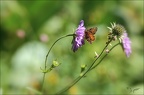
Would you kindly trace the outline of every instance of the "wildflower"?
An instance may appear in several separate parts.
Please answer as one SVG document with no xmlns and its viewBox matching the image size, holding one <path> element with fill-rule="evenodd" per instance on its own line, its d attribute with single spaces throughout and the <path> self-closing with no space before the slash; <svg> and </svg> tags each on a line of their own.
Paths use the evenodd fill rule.
<svg viewBox="0 0 144 95">
<path fill-rule="evenodd" d="M 84 21 L 82 20 L 81 20 L 79 25 L 77 29 L 76 30 L 72 43 L 73 44 L 72 47 L 73 52 L 77 51 L 79 47 L 82 47 L 80 46 L 84 45 L 84 41 L 85 29 L 86 29 L 84 25 Z"/>
<path fill-rule="evenodd" d="M 122 34 L 125 30 L 125 29 L 122 25 L 114 23 L 112 24 L 111 22 L 111 26 L 113 27 L 108 27 L 106 28 L 110 29 L 110 34 L 114 34 L 113 35 L 118 37 L 122 35 Z"/>
<path fill-rule="evenodd" d="M 106 44 L 110 42 L 109 41 L 114 40 L 112 41 L 117 41 L 115 40 L 120 39 L 124 31 L 125 32 L 126 31 L 124 27 L 122 25 L 114 23 L 111 23 L 111 27 L 106 27 L 110 30 L 110 34 L 109 32 L 107 39 L 108 38 L 108 42 L 107 40 Z"/>
<path fill-rule="evenodd" d="M 131 50 L 131 42 L 128 36 L 127 37 L 127 33 L 125 29 L 122 25 L 114 23 L 112 24 L 111 22 L 111 26 L 113 27 L 108 27 L 109 30 L 110 28 L 110 33 L 108 35 L 108 40 L 109 42 L 112 38 L 115 42 L 115 40 L 119 39 L 120 43 L 122 43 L 122 46 L 124 47 L 122 47 L 127 57 L 129 57 L 132 51 Z"/>
<path fill-rule="evenodd" d="M 122 43 L 123 49 L 127 57 L 129 57 L 132 52 L 131 49 L 131 42 L 126 32 L 124 32 L 122 36 Z"/>
<path fill-rule="evenodd" d="M 123 33 L 123 32 L 127 31 L 125 29 L 122 25 L 114 23 L 112 24 L 111 22 L 111 27 L 107 27 L 109 30 L 110 28 L 110 33 L 108 35 L 108 41 L 110 41 L 112 39 L 114 41 L 121 37 Z"/>
</svg>

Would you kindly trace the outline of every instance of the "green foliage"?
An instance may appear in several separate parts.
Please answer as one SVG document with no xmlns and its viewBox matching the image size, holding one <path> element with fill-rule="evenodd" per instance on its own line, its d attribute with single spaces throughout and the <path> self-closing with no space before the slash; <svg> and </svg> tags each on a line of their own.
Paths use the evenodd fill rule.
<svg viewBox="0 0 144 95">
<path fill-rule="evenodd" d="M 123 25 L 126 29 L 132 42 L 132 55 L 127 59 L 121 47 L 119 46 L 112 51 L 102 63 L 97 68 L 92 71 L 77 84 L 67 91 L 67 93 L 72 94 L 133 94 L 127 87 L 132 89 L 139 88 L 139 90 L 135 91 L 134 94 L 142 94 L 143 92 L 143 58 L 143 36 L 144 32 L 143 23 L 143 1 L 141 0 L 130 1 L 118 0 L 114 1 L 104 0 L 100 1 L 92 0 L 82 0 L 78 1 L 74 0 L 69 1 L 63 0 L 20 0 L 1 0 L 0 3 L 0 81 L 0 93 L 7 94 L 29 94 L 31 95 L 40 93 L 42 77 L 43 75 L 40 68 L 44 67 L 45 56 L 53 42 L 61 36 L 74 33 L 74 29 L 75 30 L 80 20 L 84 19 L 86 28 L 93 27 L 98 27 L 98 30 L 96 34 L 96 40 L 92 45 L 86 42 L 84 46 L 77 51 L 78 52 L 73 53 L 71 49 L 71 45 L 72 37 L 63 39 L 59 42 L 56 45 L 52 50 L 49 57 L 47 62 L 47 66 L 50 67 L 53 62 L 56 58 L 61 64 L 46 75 L 45 83 L 44 85 L 45 89 L 45 93 L 49 94 L 53 94 L 61 89 L 67 85 L 81 73 L 81 64 L 86 64 L 88 67 L 93 61 L 95 56 L 94 52 L 100 53 L 100 52 L 105 45 L 107 38 L 108 31 L 107 26 L 110 26 L 110 22 L 115 22 Z"/>
</svg>

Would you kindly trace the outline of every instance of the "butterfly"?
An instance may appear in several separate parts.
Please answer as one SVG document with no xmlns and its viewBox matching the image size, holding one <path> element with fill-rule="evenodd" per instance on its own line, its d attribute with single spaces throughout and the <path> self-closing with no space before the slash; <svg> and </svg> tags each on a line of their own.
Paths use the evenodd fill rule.
<svg viewBox="0 0 144 95">
<path fill-rule="evenodd" d="M 87 41 L 91 43 L 95 40 L 95 36 L 94 35 L 97 31 L 97 27 L 93 28 L 92 28 L 85 30 L 85 37 Z"/>
</svg>

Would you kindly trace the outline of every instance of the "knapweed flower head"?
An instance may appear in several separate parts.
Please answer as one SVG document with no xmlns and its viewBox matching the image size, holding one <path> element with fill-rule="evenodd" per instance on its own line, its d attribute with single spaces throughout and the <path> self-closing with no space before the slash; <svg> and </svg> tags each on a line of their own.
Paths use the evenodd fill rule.
<svg viewBox="0 0 144 95">
<path fill-rule="evenodd" d="M 72 43 L 73 44 L 72 47 L 73 52 L 77 51 L 79 47 L 80 48 L 83 44 L 84 46 L 84 42 L 85 30 L 86 29 L 84 25 L 84 21 L 82 20 L 81 20 L 79 25 L 75 32 L 75 33 Z"/>
<path fill-rule="evenodd" d="M 78 48 L 79 48 L 83 45 L 84 45 L 85 29 L 86 29 L 84 25 L 84 21 L 82 20 L 81 20 L 79 25 L 75 32 L 75 33 L 72 43 L 72 49 L 74 52 L 78 50 Z"/>
<path fill-rule="evenodd" d="M 122 36 L 122 43 L 123 49 L 127 57 L 129 57 L 132 52 L 131 49 L 131 42 L 126 32 L 124 32 Z"/>
<path fill-rule="evenodd" d="M 127 57 L 129 57 L 132 51 L 131 50 L 131 42 L 124 27 L 122 25 L 114 23 L 112 24 L 111 22 L 111 26 L 113 27 L 108 27 L 109 30 L 110 28 L 110 33 L 108 35 L 108 40 L 114 39 L 113 40 L 119 39 L 120 41 L 121 44 L 122 42 L 122 47 Z"/>
<path fill-rule="evenodd" d="M 112 24 L 111 22 L 111 26 L 113 27 L 107 27 L 109 28 L 111 33 L 116 36 L 118 36 L 118 37 L 122 35 L 122 34 L 125 30 L 125 29 L 122 25 L 114 23 Z"/>
<path fill-rule="evenodd" d="M 126 31 L 124 27 L 122 25 L 114 23 L 111 23 L 111 27 L 107 27 L 110 31 L 109 36 L 108 34 L 108 39 L 118 40 L 117 39 L 118 37 L 119 39 L 122 35 L 124 31 Z"/>
</svg>

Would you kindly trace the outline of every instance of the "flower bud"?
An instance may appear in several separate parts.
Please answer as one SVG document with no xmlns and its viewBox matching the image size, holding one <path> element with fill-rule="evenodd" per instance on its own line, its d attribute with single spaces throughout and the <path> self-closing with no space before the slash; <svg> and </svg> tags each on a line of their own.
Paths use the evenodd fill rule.
<svg viewBox="0 0 144 95">
<path fill-rule="evenodd" d="M 83 64 L 81 66 L 81 72 L 85 71 L 87 65 Z"/>
<path fill-rule="evenodd" d="M 97 52 L 95 52 L 95 57 L 96 59 L 99 55 L 98 56 Z"/>
<path fill-rule="evenodd" d="M 105 50 L 107 54 L 109 53 L 109 49 L 107 49 Z"/>
<path fill-rule="evenodd" d="M 53 60 L 53 63 L 51 67 L 54 68 L 60 65 L 60 63 L 59 62 L 55 60 L 54 62 Z"/>
<path fill-rule="evenodd" d="M 88 66 L 84 64 L 83 64 L 81 66 L 81 71 L 80 76 L 82 76 L 84 71 L 85 71 L 86 67 Z"/>
</svg>

